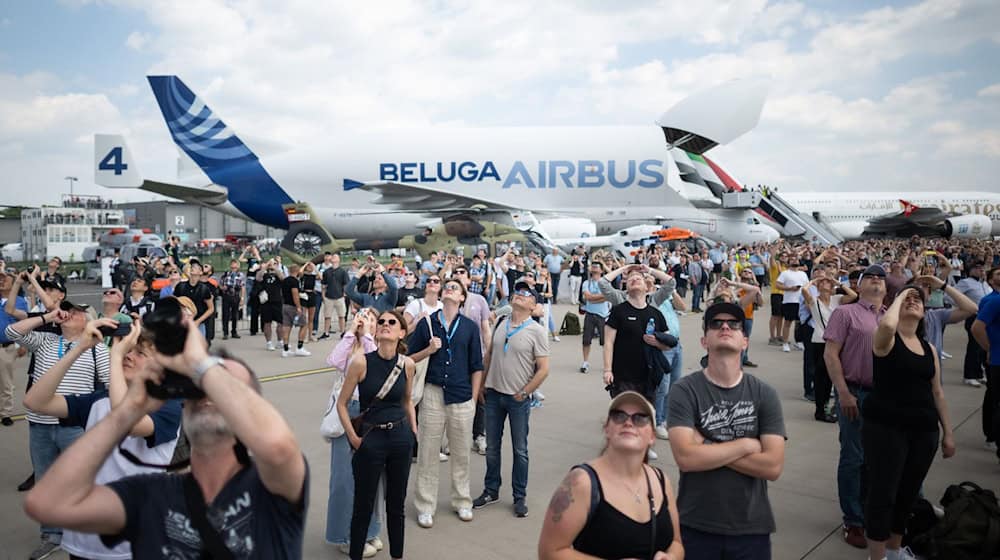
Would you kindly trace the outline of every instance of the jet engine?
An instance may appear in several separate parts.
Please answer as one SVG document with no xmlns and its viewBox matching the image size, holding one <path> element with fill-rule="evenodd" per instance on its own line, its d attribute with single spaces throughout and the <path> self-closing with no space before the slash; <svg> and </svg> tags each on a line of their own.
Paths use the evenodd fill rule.
<svg viewBox="0 0 1000 560">
<path fill-rule="evenodd" d="M 949 237 L 973 239 L 986 239 L 990 237 L 992 232 L 992 223 L 989 217 L 982 215 L 963 215 L 948 218 L 941 226 L 941 234 L 945 237 Z"/>
</svg>

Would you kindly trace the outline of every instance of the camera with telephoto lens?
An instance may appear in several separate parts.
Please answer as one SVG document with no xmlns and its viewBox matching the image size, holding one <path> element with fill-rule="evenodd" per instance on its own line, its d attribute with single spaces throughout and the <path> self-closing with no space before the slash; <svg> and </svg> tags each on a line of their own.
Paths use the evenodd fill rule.
<svg viewBox="0 0 1000 560">
<path fill-rule="evenodd" d="M 179 354 L 183 351 L 187 336 L 188 327 L 182 324 L 182 307 L 176 298 L 166 298 L 157 302 L 157 306 L 143 317 L 143 326 L 149 338 L 151 338 L 157 351 L 165 355 L 171 356 Z M 152 397 L 163 400 L 174 399 L 199 399 L 205 396 L 204 392 L 194 384 L 190 377 L 166 369 L 163 381 L 158 385 L 149 380 L 145 381 L 147 392 Z"/>
</svg>

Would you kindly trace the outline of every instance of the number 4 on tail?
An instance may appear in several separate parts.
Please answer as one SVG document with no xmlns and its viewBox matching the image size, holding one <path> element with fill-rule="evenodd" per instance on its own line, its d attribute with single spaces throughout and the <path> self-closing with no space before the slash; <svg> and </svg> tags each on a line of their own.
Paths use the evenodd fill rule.
<svg viewBox="0 0 1000 560">
<path fill-rule="evenodd" d="M 122 154 L 123 150 L 122 147 L 113 147 L 108 153 L 100 162 L 98 166 L 98 170 L 113 170 L 115 175 L 121 175 L 123 170 L 128 170 L 128 165 L 123 162 Z"/>
</svg>

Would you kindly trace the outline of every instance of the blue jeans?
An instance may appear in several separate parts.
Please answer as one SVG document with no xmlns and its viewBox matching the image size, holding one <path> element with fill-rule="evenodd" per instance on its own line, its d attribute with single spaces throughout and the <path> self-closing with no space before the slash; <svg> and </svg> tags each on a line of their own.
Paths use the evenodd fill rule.
<svg viewBox="0 0 1000 560">
<path fill-rule="evenodd" d="M 753 323 L 753 319 L 745 319 L 743 328 L 744 332 L 744 336 L 749 340 L 752 332 Z M 749 361 L 749 343 L 746 350 L 742 352 L 741 364 L 742 363 L 744 364 Z"/>
<path fill-rule="evenodd" d="M 698 310 L 701 306 L 703 293 L 705 288 L 704 284 L 695 284 L 692 288 L 693 293 L 692 300 L 692 310 Z"/>
<path fill-rule="evenodd" d="M 750 535 L 728 535 L 714 534 L 697 530 L 687 526 L 682 526 L 681 532 L 683 545 L 685 550 L 685 557 L 694 560 L 710 559 L 753 560 L 771 560 L 770 534 Z"/>
<path fill-rule="evenodd" d="M 838 418 L 840 449 L 837 476 L 839 501 L 843 516 L 844 524 L 851 527 L 864 527 L 864 457 L 862 441 L 862 421 L 860 414 L 856 420 L 848 420 L 846 414 L 840 413 Z M 851 384 L 848 389 L 856 397 L 859 411 L 870 391 Z"/>
<path fill-rule="evenodd" d="M 329 490 L 327 510 L 326 541 L 332 544 L 347 544 L 349 540 L 349 533 L 354 501 L 354 479 L 352 469 L 352 452 L 346 436 L 341 436 L 331 440 L 331 456 Z M 374 511 L 368 528 L 367 541 L 380 535 L 381 527 L 378 513 Z M 358 400 L 351 400 L 348 405 L 349 415 L 353 417 L 360 413 L 360 406 Z"/>
<path fill-rule="evenodd" d="M 36 480 L 41 480 L 48 469 L 55 462 L 59 455 L 83 435 L 84 431 L 83 427 L 64 427 L 57 425 L 41 424 L 29 422 L 29 447 L 34 473 Z M 61 542 L 62 528 L 41 525 L 41 535 L 56 543 Z"/>
<path fill-rule="evenodd" d="M 487 447 L 486 460 L 485 489 L 491 496 L 498 496 L 501 484 L 501 440 L 503 435 L 505 419 L 509 419 L 514 462 L 512 472 L 513 500 L 525 498 L 528 479 L 529 461 L 527 442 L 529 429 L 530 400 L 516 401 L 513 396 L 501 393 L 487 388 L 485 399 L 485 414 Z"/>
<path fill-rule="evenodd" d="M 671 372 L 664 376 L 656 390 L 654 406 L 656 414 L 656 425 L 661 425 L 666 421 L 668 413 L 668 395 L 670 386 L 680 380 L 682 373 L 682 347 L 679 343 L 676 347 L 663 351 L 664 355 L 671 366 Z"/>
</svg>

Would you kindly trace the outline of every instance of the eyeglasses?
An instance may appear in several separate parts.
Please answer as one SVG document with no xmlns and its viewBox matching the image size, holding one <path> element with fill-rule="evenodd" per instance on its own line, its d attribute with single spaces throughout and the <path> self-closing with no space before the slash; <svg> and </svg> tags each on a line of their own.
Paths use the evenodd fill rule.
<svg viewBox="0 0 1000 560">
<path fill-rule="evenodd" d="M 439 284 L 441 283 L 440 279 L 433 278 L 429 278 L 427 281 L 427 283 Z"/>
<path fill-rule="evenodd" d="M 404 275 L 410 277 L 410 276 L 414 276 L 416 275 L 412 272 L 408 272 Z"/>
<path fill-rule="evenodd" d="M 708 321 L 707 325 L 709 330 L 721 330 L 722 326 L 725 325 L 731 330 L 737 330 L 742 331 L 743 325 L 743 321 L 739 319 L 713 319 Z"/>
<path fill-rule="evenodd" d="M 644 427 L 649 425 L 651 421 L 650 415 L 642 412 L 630 414 L 624 411 L 618 409 L 614 409 L 609 412 L 608 418 L 614 423 L 618 425 L 624 425 L 627 420 L 631 420 L 632 424 L 637 427 Z"/>
<path fill-rule="evenodd" d="M 384 319 L 381 318 L 377 320 L 377 324 L 381 326 L 382 325 L 396 326 L 398 323 L 397 319 L 394 318 Z"/>
<path fill-rule="evenodd" d="M 446 291 L 460 291 L 461 287 L 457 284 L 448 284 L 444 287 Z"/>
<path fill-rule="evenodd" d="M 516 295 L 527 297 L 534 297 L 534 295 L 531 291 L 527 290 L 519 290 L 514 292 L 515 296 Z"/>
</svg>

